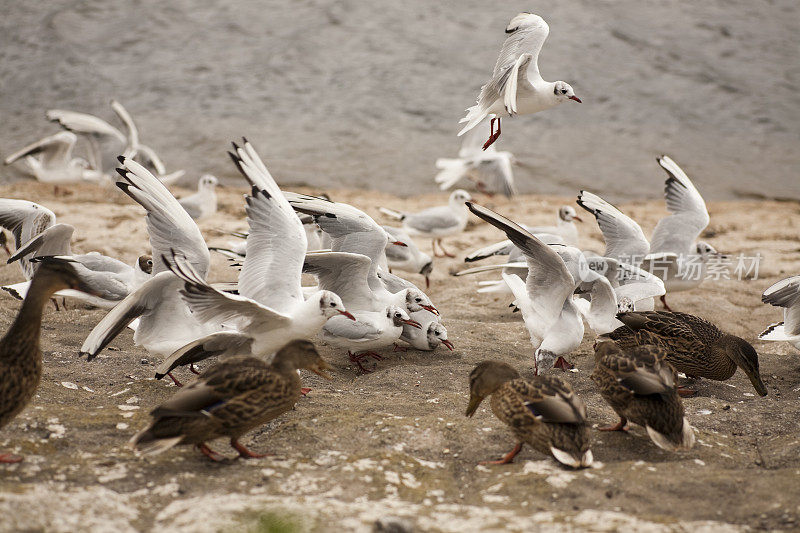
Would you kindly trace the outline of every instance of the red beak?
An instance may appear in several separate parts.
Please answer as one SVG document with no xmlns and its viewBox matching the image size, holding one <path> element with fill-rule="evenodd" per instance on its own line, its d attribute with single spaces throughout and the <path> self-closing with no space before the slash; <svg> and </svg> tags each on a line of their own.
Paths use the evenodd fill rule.
<svg viewBox="0 0 800 533">
<path fill-rule="evenodd" d="M 345 310 L 343 311 L 339 311 L 339 314 L 343 315 L 352 320 L 355 321 L 356 319 L 352 314 Z"/>
<path fill-rule="evenodd" d="M 405 247 L 409 246 L 407 244 L 401 241 L 394 241 L 389 244 L 391 244 Z"/>
<path fill-rule="evenodd" d="M 568 98 L 575 101 L 578 103 L 582 103 L 582 102 L 578 97 L 573 95 Z"/>
<path fill-rule="evenodd" d="M 580 222 L 584 222 L 583 221 L 579 216 L 575 215 L 574 217 L 573 215 L 573 220 L 576 220 Z"/>
<path fill-rule="evenodd" d="M 448 340 L 443 340 L 441 341 L 451 352 L 454 348 L 454 347 L 453 343 Z"/>
<path fill-rule="evenodd" d="M 440 314 L 436 308 L 431 305 L 422 305 L 421 307 L 426 310 L 437 315 L 441 315 Z"/>
<path fill-rule="evenodd" d="M 421 329 L 421 324 L 414 320 L 411 319 L 407 320 L 403 320 L 403 322 L 411 326 L 416 328 Z"/>
</svg>

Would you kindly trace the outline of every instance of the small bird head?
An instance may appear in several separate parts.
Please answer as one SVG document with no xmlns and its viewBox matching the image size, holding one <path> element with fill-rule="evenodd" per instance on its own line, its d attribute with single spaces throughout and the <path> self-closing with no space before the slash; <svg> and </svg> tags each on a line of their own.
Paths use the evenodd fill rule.
<svg viewBox="0 0 800 533">
<path fill-rule="evenodd" d="M 453 344 L 448 340 L 446 328 L 440 323 L 432 320 L 428 326 L 427 336 L 428 343 L 430 348 L 433 349 L 441 343 L 445 345 L 451 352 L 454 348 Z"/>
<path fill-rule="evenodd" d="M 554 92 L 556 99 L 560 102 L 568 100 L 572 100 L 578 103 L 582 103 L 582 101 L 576 96 L 572 87 L 567 83 L 563 81 L 556 81 L 554 85 Z"/>
<path fill-rule="evenodd" d="M 560 207 L 558 213 L 559 219 L 565 222 L 571 222 L 576 220 L 582 223 L 582 219 L 578 216 L 576 211 L 573 206 L 565 205 Z"/>
<path fill-rule="evenodd" d="M 617 302 L 618 308 L 618 312 L 625 312 L 634 311 L 634 303 L 632 299 L 628 296 L 624 296 Z"/>
<path fill-rule="evenodd" d="M 406 290 L 406 310 L 410 313 L 419 311 L 424 309 L 439 316 L 438 311 L 427 296 L 419 290 L 414 288 L 410 288 Z"/>
<path fill-rule="evenodd" d="M 206 174 L 201 176 L 198 182 L 198 189 L 212 189 L 218 185 L 218 180 L 214 175 Z"/>
<path fill-rule="evenodd" d="M 339 314 L 343 315 L 352 320 L 356 319 L 351 313 L 347 312 L 341 298 L 336 294 L 330 291 L 324 290 L 318 293 L 319 308 L 322 315 L 327 318 Z"/>
<path fill-rule="evenodd" d="M 469 201 L 473 201 L 471 195 L 466 191 L 461 189 L 457 189 L 451 193 L 450 198 L 450 202 L 458 205 L 462 205 Z"/>
<path fill-rule="evenodd" d="M 153 261 L 152 256 L 148 255 L 143 255 L 138 258 L 137 263 L 138 269 L 145 273 L 149 275 L 152 274 L 153 268 Z"/>
<path fill-rule="evenodd" d="M 508 364 L 492 360 L 480 362 L 470 373 L 470 400 L 465 415 L 469 417 L 472 417 L 483 399 L 496 391 L 506 382 L 520 377 L 517 371 Z"/>
<path fill-rule="evenodd" d="M 416 321 L 412 320 L 407 312 L 399 307 L 393 305 L 386 308 L 386 317 L 393 322 L 394 327 L 401 327 L 405 324 L 421 329 L 421 325 Z"/>
<path fill-rule="evenodd" d="M 726 335 L 723 339 L 722 345 L 726 355 L 740 368 L 744 371 L 757 393 L 761 396 L 766 396 L 768 392 L 760 376 L 759 367 L 758 355 L 753 346 L 742 338 L 731 335 Z"/>
<path fill-rule="evenodd" d="M 720 255 L 715 248 L 708 243 L 704 241 L 698 241 L 696 244 L 696 253 L 700 255 L 700 256 L 704 258 L 710 256 Z"/>
</svg>

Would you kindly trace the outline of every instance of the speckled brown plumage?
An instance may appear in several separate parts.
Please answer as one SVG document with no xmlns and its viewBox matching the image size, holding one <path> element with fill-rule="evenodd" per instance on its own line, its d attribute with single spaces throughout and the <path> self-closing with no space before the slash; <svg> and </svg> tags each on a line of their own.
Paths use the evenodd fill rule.
<svg viewBox="0 0 800 533">
<path fill-rule="evenodd" d="M 71 288 L 91 293 L 79 280 L 73 268 L 68 261 L 52 258 L 43 258 L 39 260 L 41 264 L 34 275 L 24 301 L 13 324 L 0 341 L 0 429 L 7 424 L 23 410 L 33 397 L 40 381 L 42 372 L 42 355 L 39 344 L 43 308 L 52 295 L 59 290 Z M 22 457 L 9 454 L 0 454 L 0 462 L 21 462 Z"/>
<path fill-rule="evenodd" d="M 743 339 L 720 331 L 715 325 L 701 318 L 684 313 L 660 311 L 619 313 L 616 317 L 625 324 L 603 337 L 614 340 L 621 348 L 629 348 L 642 345 L 657 345 L 667 350 L 667 361 L 679 371 L 693 377 L 701 377 L 721 381 L 729 379 L 735 372 L 737 367 L 742 368 L 759 394 L 765 396 L 767 392 L 759 373 L 758 356 L 753 347 Z"/>
<path fill-rule="evenodd" d="M 535 376 L 529 381 L 524 379 L 509 365 L 495 361 L 484 361 L 476 366 L 470 376 L 471 397 L 467 415 L 472 416 L 483 398 L 490 395 L 490 406 L 496 417 L 512 429 L 519 444 L 500 463 L 511 461 L 524 443 L 545 454 L 553 456 L 560 462 L 574 467 L 589 466 L 592 460 L 589 429 L 586 419 L 586 406 L 577 396 L 569 384 L 555 376 Z"/>
<path fill-rule="evenodd" d="M 151 412 L 154 422 L 131 439 L 131 446 L 143 453 L 158 453 L 177 445 L 195 445 L 212 459 L 220 459 L 219 455 L 209 449 L 204 442 L 221 437 L 230 437 L 232 446 L 244 457 L 258 457 L 238 443 L 238 439 L 245 433 L 291 410 L 301 395 L 298 369 L 307 369 L 327 377 L 323 372 L 328 366 L 309 341 L 297 340 L 289 343 L 276 353 L 271 363 L 252 357 L 231 357 L 213 366 L 163 404 Z"/>
<path fill-rule="evenodd" d="M 689 448 L 694 444 L 694 434 L 685 418 L 683 405 L 677 391 L 677 378 L 675 370 L 666 360 L 667 352 L 662 348 L 650 345 L 622 349 L 613 341 L 598 342 L 595 348 L 595 367 L 591 375 L 601 395 L 620 417 L 620 424 L 602 430 L 622 430 L 628 420 L 646 428 L 653 441 L 660 447 L 670 450 Z"/>
</svg>

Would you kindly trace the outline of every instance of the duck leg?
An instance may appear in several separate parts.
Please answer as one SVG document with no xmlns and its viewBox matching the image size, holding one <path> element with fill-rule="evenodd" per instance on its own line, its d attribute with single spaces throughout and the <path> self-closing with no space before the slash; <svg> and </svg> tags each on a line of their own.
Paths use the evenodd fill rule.
<svg viewBox="0 0 800 533">
<path fill-rule="evenodd" d="M 490 137 L 483 146 L 483 150 L 485 150 L 495 142 L 499 137 L 501 133 L 501 121 L 500 117 L 496 117 L 491 119 L 490 126 Z M 497 129 L 495 133 L 494 129 L 494 124 L 497 120 Z"/>
<path fill-rule="evenodd" d="M 610 426 L 599 427 L 598 430 L 601 431 L 627 431 L 627 427 L 628 420 L 624 417 L 620 416 L 620 420 L 616 425 Z"/>
<path fill-rule="evenodd" d="M 200 443 L 195 446 L 203 453 L 203 454 L 213 461 L 218 462 L 224 460 L 224 456 L 218 453 L 213 450 L 205 443 Z"/>
<path fill-rule="evenodd" d="M 563 357 L 559 356 L 555 362 L 553 366 L 554 368 L 558 368 L 565 371 L 568 370 L 575 368 L 573 367 L 575 366 L 566 361 Z"/>
<path fill-rule="evenodd" d="M 242 444 L 235 438 L 231 438 L 230 443 L 233 448 L 238 451 L 241 458 L 262 458 L 274 455 L 269 453 L 261 454 L 253 452 L 247 448 Z"/>
<path fill-rule="evenodd" d="M 9 464 L 19 463 L 23 460 L 23 456 L 9 453 L 0 453 L 0 463 Z"/>
<path fill-rule="evenodd" d="M 487 464 L 507 464 L 513 462 L 514 457 L 521 451 L 522 447 L 522 443 L 520 442 L 509 452 L 505 455 L 504 455 L 502 459 L 493 461 L 483 461 L 478 464 Z"/>
<path fill-rule="evenodd" d="M 438 242 L 440 248 L 443 253 L 443 256 L 453 258 L 456 256 L 455 255 L 448 252 L 444 247 L 441 239 L 439 239 Z"/>
<path fill-rule="evenodd" d="M 300 392 L 302 396 L 305 396 L 313 389 L 304 387 L 300 389 Z"/>
<path fill-rule="evenodd" d="M 664 306 L 665 310 L 670 311 L 668 312 L 673 312 L 673 311 L 669 306 L 666 301 L 665 296 L 667 295 L 663 294 L 665 295 L 661 295 L 660 300 Z"/>
<path fill-rule="evenodd" d="M 678 395 L 681 397 L 692 397 L 698 394 L 697 390 L 689 387 L 679 385 L 677 388 Z"/>
</svg>

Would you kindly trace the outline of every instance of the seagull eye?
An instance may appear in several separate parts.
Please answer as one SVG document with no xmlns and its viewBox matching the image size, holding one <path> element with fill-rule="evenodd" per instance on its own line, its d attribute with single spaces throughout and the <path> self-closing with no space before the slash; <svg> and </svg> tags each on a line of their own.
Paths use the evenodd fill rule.
<svg viewBox="0 0 800 533">
<path fill-rule="evenodd" d="M 567 90 L 566 89 L 562 89 L 561 92 L 562 94 L 566 94 L 567 92 Z"/>
<path fill-rule="evenodd" d="M 332 302 L 328 305 L 330 305 L 330 307 L 336 307 L 336 303 L 334 302 Z"/>
</svg>

